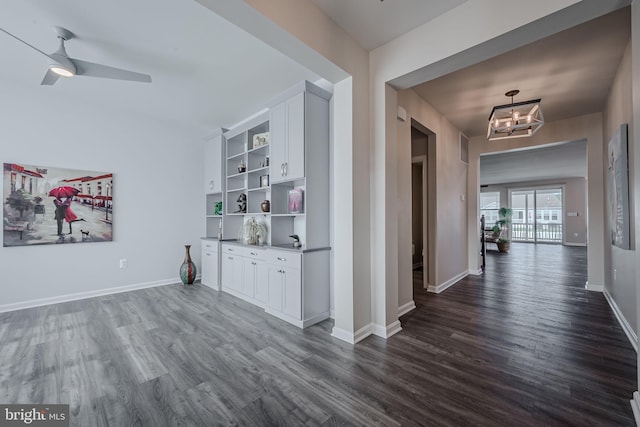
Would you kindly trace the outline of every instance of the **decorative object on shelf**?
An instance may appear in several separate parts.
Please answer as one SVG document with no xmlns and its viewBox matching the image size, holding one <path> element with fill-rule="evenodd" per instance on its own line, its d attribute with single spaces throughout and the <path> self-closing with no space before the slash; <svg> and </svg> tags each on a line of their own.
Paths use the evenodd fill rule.
<svg viewBox="0 0 640 427">
<path fill-rule="evenodd" d="M 238 173 L 242 173 L 246 171 L 246 164 L 244 160 L 245 159 L 242 159 L 239 164 L 238 167 Z"/>
<path fill-rule="evenodd" d="M 247 203 L 247 197 L 245 193 L 241 193 L 238 198 L 237 200 L 238 204 L 238 210 L 233 213 L 246 213 Z"/>
<path fill-rule="evenodd" d="M 265 200 L 261 202 L 261 210 L 266 213 L 269 212 L 270 212 L 270 202 L 269 200 Z"/>
<path fill-rule="evenodd" d="M 258 219 L 254 216 L 246 218 L 241 229 L 239 238 L 245 243 L 251 245 L 255 245 L 262 244 L 267 234 L 267 228 L 265 223 Z"/>
<path fill-rule="evenodd" d="M 190 249 L 191 245 L 185 245 L 185 258 L 180 268 L 180 277 L 183 284 L 188 285 L 193 284 L 197 272 L 195 264 L 192 261 L 190 255 Z"/>
<path fill-rule="evenodd" d="M 293 234 L 293 235 L 288 236 L 294 239 L 293 243 L 293 247 L 296 248 L 300 248 L 302 245 L 300 241 L 299 237 L 297 234 Z"/>
<path fill-rule="evenodd" d="M 300 188 L 295 188 L 288 191 L 288 213 L 303 213 L 303 190 Z"/>
<path fill-rule="evenodd" d="M 260 187 L 269 187 L 269 175 L 263 175 L 261 176 L 260 177 Z"/>
<path fill-rule="evenodd" d="M 515 103 L 513 101 L 513 97 L 519 93 L 519 90 L 511 90 L 505 93 L 505 96 L 511 97 L 511 103 L 493 107 L 489 119 L 487 135 L 488 140 L 495 140 L 520 137 L 527 137 L 532 135 L 544 124 L 544 120 L 541 108 L 541 99 L 537 99 Z"/>
<path fill-rule="evenodd" d="M 269 158 L 268 154 L 266 157 L 265 155 L 265 167 L 269 167 L 270 165 Z"/>
<path fill-rule="evenodd" d="M 257 148 L 261 146 L 268 145 L 270 141 L 270 133 L 268 132 L 263 132 L 265 133 L 256 134 L 253 136 L 252 147 L 253 149 Z"/>
<path fill-rule="evenodd" d="M 222 215 L 222 201 L 219 201 L 215 203 L 214 208 L 214 215 Z"/>
</svg>

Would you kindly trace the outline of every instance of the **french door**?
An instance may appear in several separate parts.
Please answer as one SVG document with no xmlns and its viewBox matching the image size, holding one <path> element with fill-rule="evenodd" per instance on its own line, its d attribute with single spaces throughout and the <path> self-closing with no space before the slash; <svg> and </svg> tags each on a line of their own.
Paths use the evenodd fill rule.
<svg viewBox="0 0 640 427">
<path fill-rule="evenodd" d="M 563 212 L 564 208 L 562 188 L 554 188 L 538 188 L 515 190 L 510 190 L 510 204 L 513 214 L 511 228 L 511 239 L 515 241 L 530 242 L 563 243 Z"/>
</svg>

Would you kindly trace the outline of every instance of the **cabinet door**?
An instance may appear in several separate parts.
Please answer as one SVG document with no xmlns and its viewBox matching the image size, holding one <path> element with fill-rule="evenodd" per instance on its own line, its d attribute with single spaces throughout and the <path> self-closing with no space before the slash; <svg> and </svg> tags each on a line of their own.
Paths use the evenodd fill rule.
<svg viewBox="0 0 640 427">
<path fill-rule="evenodd" d="M 218 261 L 217 252 L 213 252 L 204 250 L 202 252 L 202 262 L 201 283 L 211 287 L 218 288 Z"/>
<path fill-rule="evenodd" d="M 268 286 L 267 307 L 278 312 L 282 312 L 283 308 L 283 276 L 281 267 L 270 264 L 268 266 Z"/>
<path fill-rule="evenodd" d="M 241 258 L 234 255 L 228 255 L 224 254 L 221 265 L 222 269 L 221 273 L 222 279 L 222 286 L 232 290 L 241 291 L 242 267 Z"/>
<path fill-rule="evenodd" d="M 304 154 L 305 142 L 305 114 L 304 93 L 300 93 L 286 102 L 287 106 L 287 158 L 285 166 L 285 176 L 287 180 L 303 178 L 305 174 L 304 164 L 305 160 Z"/>
<path fill-rule="evenodd" d="M 243 294 L 248 296 L 254 299 L 255 293 L 256 271 L 255 265 L 256 261 L 251 258 L 242 258 L 242 288 L 241 290 Z"/>
<path fill-rule="evenodd" d="M 270 183 L 280 182 L 286 179 L 284 173 L 284 168 L 287 161 L 286 157 L 287 133 L 287 126 L 286 121 L 287 117 L 286 110 L 286 102 L 278 105 L 270 110 L 270 139 Z"/>
<path fill-rule="evenodd" d="M 254 268 L 255 274 L 255 299 L 262 303 L 266 304 L 268 297 L 268 274 L 269 276 L 267 265 L 265 261 L 258 260 L 254 260 L 255 264 Z"/>
<path fill-rule="evenodd" d="M 284 285 L 284 302 L 283 313 L 296 319 L 301 320 L 302 316 L 301 274 L 300 270 L 287 268 L 282 270 L 281 276 L 283 277 Z"/>
<path fill-rule="evenodd" d="M 207 142 L 205 146 L 205 194 L 214 193 L 218 193 L 222 192 L 222 136 L 219 136 Z"/>
</svg>

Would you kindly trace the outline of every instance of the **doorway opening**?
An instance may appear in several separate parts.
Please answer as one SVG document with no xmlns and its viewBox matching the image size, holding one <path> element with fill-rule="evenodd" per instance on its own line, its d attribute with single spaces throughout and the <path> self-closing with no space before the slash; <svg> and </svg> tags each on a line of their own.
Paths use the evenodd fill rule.
<svg viewBox="0 0 640 427">
<path fill-rule="evenodd" d="M 563 233 L 564 191 L 562 187 L 554 188 L 541 188 L 510 190 L 509 199 L 512 212 L 511 240 L 518 242 L 547 243 L 563 244 Z"/>
<path fill-rule="evenodd" d="M 411 149 L 412 159 L 411 170 L 412 184 L 411 193 L 412 243 L 412 263 L 414 283 L 414 293 L 417 288 L 427 289 L 436 283 L 435 258 L 436 225 L 435 206 L 436 201 L 435 180 L 435 134 L 419 123 L 411 119 Z"/>
</svg>

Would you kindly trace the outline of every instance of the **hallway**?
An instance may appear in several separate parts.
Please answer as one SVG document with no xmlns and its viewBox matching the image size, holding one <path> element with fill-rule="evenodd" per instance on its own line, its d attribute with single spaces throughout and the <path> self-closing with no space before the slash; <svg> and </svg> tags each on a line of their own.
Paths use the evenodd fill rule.
<svg viewBox="0 0 640 427">
<path fill-rule="evenodd" d="M 454 404 L 469 408 L 469 413 L 461 414 L 468 423 L 485 424 L 489 419 L 499 425 L 516 421 L 521 425 L 635 425 L 629 401 L 636 386 L 636 355 L 602 293 L 585 291 L 586 269 L 586 248 L 512 242 L 510 254 L 502 254 L 492 250 L 487 251 L 487 272 L 482 276 L 469 276 L 439 295 L 425 293 L 418 273 L 414 271 L 414 293 L 417 310 L 402 317 L 403 331 L 393 342 L 405 341 L 412 348 L 406 352 L 421 354 L 437 381 L 456 386 L 442 393 Z"/>
</svg>

